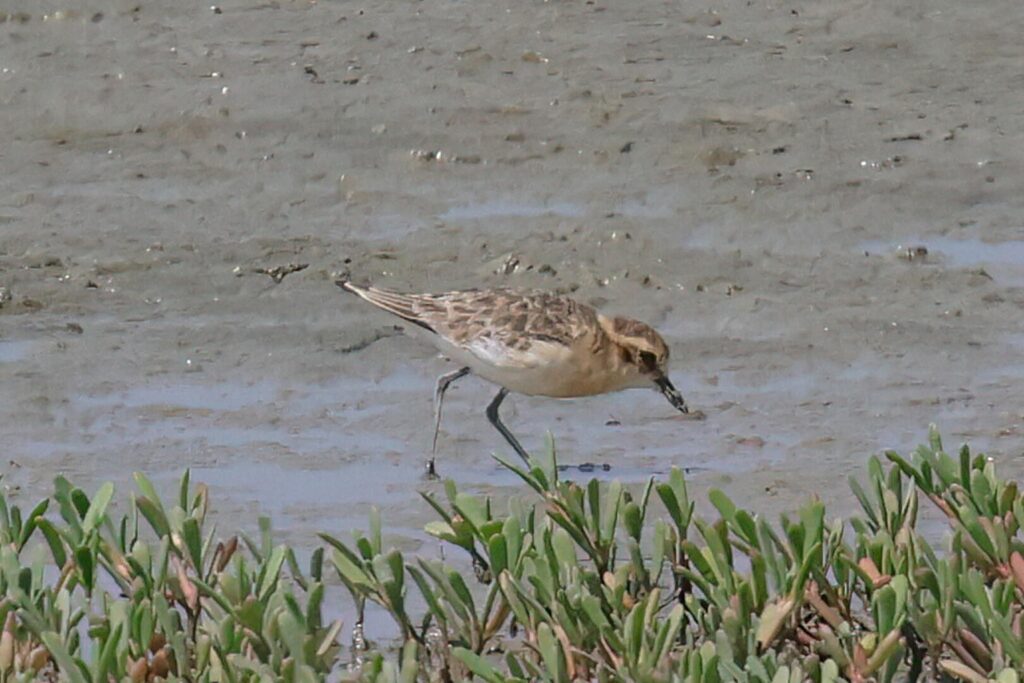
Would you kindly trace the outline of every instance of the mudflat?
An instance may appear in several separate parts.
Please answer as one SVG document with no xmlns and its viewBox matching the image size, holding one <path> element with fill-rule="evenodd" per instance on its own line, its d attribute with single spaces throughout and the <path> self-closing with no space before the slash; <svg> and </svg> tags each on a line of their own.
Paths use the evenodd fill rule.
<svg viewBox="0 0 1024 683">
<path fill-rule="evenodd" d="M 1024 129 L 1017 0 L 985 2 L 605 2 L 226 2 L 215 6 L 142 0 L 66 4 L 15 1 L 0 22 L 0 403 L 4 483 L 15 498 L 36 500 L 59 472 L 89 491 L 108 478 L 124 489 L 137 469 L 170 486 L 185 467 L 210 486 L 223 529 L 247 525 L 264 512 L 297 544 L 364 524 L 370 505 L 381 506 L 387 525 L 415 547 L 428 510 L 415 491 L 441 487 L 421 478 L 431 439 L 433 379 L 453 368 L 379 312 L 341 293 L 332 282 L 338 273 L 392 288 L 428 291 L 501 286 L 548 288 L 657 326 L 673 348 L 673 382 L 705 419 L 685 419 L 652 390 L 570 401 L 512 397 L 504 405 L 504 420 L 528 448 L 540 448 L 549 429 L 571 476 L 599 476 L 637 483 L 681 465 L 697 493 L 718 486 L 750 508 L 774 515 L 817 493 L 837 514 L 855 508 L 845 483 L 874 452 L 915 447 L 935 421 L 952 448 L 969 439 L 1013 478 L 1023 473 Z M 482 414 L 494 388 L 469 377 L 449 390 L 438 467 L 467 490 L 503 494 L 520 489 L 490 454 L 515 458 Z"/>
</svg>

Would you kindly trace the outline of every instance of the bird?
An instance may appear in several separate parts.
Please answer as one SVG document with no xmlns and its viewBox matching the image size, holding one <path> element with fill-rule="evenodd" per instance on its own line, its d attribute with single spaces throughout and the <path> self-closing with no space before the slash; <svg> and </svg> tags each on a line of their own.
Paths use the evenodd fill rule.
<svg viewBox="0 0 1024 683">
<path fill-rule="evenodd" d="M 499 407 L 510 392 L 534 396 L 569 398 L 591 396 L 640 387 L 656 387 L 679 413 L 689 413 L 686 401 L 668 378 L 669 348 L 659 333 L 646 323 L 623 317 L 609 317 L 567 296 L 540 290 L 516 289 L 472 289 L 433 293 L 403 293 L 373 286 L 358 285 L 345 277 L 336 281 L 336 286 L 405 321 L 434 344 L 441 354 L 455 362 L 458 368 L 437 378 L 434 395 L 434 432 L 427 474 L 436 477 L 435 459 L 445 391 L 457 380 L 471 373 L 500 387 L 485 411 L 486 417 L 528 467 L 531 457 L 499 417 Z"/>
</svg>

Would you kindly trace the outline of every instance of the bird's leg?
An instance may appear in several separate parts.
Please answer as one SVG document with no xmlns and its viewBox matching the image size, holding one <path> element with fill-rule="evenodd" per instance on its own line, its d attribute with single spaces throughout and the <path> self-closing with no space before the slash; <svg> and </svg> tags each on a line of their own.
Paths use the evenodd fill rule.
<svg viewBox="0 0 1024 683">
<path fill-rule="evenodd" d="M 469 373 L 470 367 L 463 367 L 454 371 L 444 374 L 437 379 L 435 391 L 435 430 L 433 436 L 431 456 L 427 466 L 427 472 L 429 476 L 436 477 L 435 461 L 436 447 L 438 438 L 444 395 L 450 384 Z"/>
<path fill-rule="evenodd" d="M 502 387 L 487 408 L 486 413 L 488 419 L 491 423 L 514 449 L 527 465 L 529 465 L 529 455 L 512 434 L 501 421 L 499 415 L 498 410 L 500 405 L 508 393 L 507 389 Z"/>
</svg>

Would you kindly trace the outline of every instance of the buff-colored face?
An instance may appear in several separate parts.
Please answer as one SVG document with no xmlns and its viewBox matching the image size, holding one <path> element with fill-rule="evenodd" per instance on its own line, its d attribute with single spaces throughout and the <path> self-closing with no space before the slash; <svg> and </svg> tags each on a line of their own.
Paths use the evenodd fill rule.
<svg viewBox="0 0 1024 683">
<path fill-rule="evenodd" d="M 644 386 L 648 382 L 652 382 L 674 407 L 684 413 L 688 412 L 685 400 L 672 384 L 668 377 L 669 348 L 662 338 L 654 329 L 642 322 L 617 317 L 612 323 L 613 338 L 619 348 L 623 364 L 637 376 L 637 386 Z"/>
</svg>

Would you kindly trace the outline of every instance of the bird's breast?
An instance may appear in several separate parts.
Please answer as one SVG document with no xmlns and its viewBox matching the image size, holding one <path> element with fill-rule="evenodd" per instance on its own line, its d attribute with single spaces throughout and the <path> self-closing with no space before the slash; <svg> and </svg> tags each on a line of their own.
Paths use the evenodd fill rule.
<svg viewBox="0 0 1024 683">
<path fill-rule="evenodd" d="M 468 367 L 478 376 L 513 392 L 531 395 L 565 398 L 596 395 L 626 389 L 630 384 L 620 368 L 606 354 L 596 353 L 586 340 L 570 346 L 558 343 L 536 342 L 525 348 L 518 349 L 502 344 L 480 341 L 469 346 L 457 345 L 438 337 L 435 341 L 444 354 L 456 362 Z"/>
<path fill-rule="evenodd" d="M 568 356 L 556 362 L 530 367 L 487 366 L 474 368 L 474 372 L 485 379 L 505 387 L 514 392 L 531 395 L 565 398 L 589 396 L 612 392 L 626 388 L 628 384 L 620 373 L 599 364 L 583 362 L 577 357 Z"/>
</svg>

